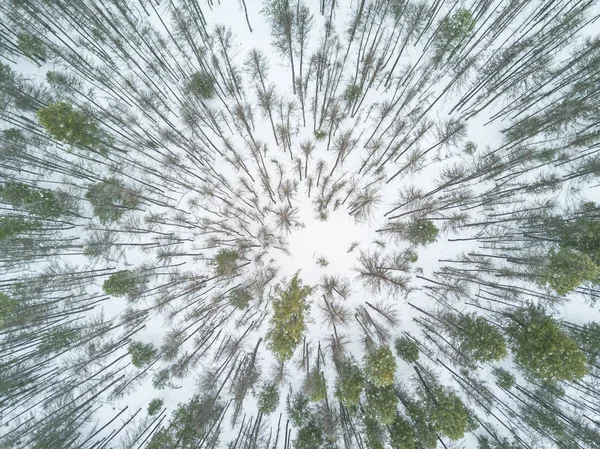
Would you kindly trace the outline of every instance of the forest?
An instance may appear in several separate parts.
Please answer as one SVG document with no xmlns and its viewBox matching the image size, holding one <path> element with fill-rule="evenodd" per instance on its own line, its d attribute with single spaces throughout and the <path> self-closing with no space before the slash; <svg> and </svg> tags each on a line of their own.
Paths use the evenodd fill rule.
<svg viewBox="0 0 600 449">
<path fill-rule="evenodd" d="M 600 449 L 600 194 L 600 83 L 600 5 L 593 0 L 0 0 L 0 449 Z"/>
</svg>

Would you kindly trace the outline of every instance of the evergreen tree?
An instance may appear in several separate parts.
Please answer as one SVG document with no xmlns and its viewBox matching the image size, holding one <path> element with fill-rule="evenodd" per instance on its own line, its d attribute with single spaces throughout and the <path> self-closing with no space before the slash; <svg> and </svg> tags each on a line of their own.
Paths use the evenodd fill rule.
<svg viewBox="0 0 600 449">
<path fill-rule="evenodd" d="M 588 370 L 584 353 L 578 347 L 575 341 L 563 332 L 557 322 L 551 317 L 547 315 L 541 307 L 531 305 L 525 308 L 507 314 L 511 321 L 506 330 L 511 340 L 514 357 L 516 362 L 527 371 L 544 381 L 573 380 L 580 379 L 587 374 Z"/>
</svg>

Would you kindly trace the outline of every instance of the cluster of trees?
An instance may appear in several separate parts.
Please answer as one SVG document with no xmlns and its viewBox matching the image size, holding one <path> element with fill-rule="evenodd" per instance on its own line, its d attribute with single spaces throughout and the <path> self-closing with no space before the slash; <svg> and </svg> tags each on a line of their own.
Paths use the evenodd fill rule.
<svg viewBox="0 0 600 449">
<path fill-rule="evenodd" d="M 600 86 L 596 2 L 509 2 L 478 0 L 463 4 L 435 1 L 360 1 L 345 5 L 335 1 L 268 0 L 260 11 L 241 1 L 249 32 L 268 31 L 272 46 L 256 49 L 210 18 L 229 6 L 183 0 L 164 1 L 82 0 L 64 2 L 0 0 L 0 407 L 0 448 L 89 449 L 114 448 L 300 448 L 412 449 L 450 447 L 472 431 L 480 449 L 599 447 L 597 378 L 600 374 L 600 327 L 593 314 L 600 277 L 600 209 L 592 195 L 598 173 Z M 373 231 L 374 241 L 354 242 L 345 256 L 353 261 L 353 272 L 342 272 L 325 253 L 318 260 L 323 276 L 317 285 L 305 285 L 299 273 L 285 281 L 276 262 L 295 263 L 287 239 L 310 215 L 322 221 L 339 212 Z M 591 310 L 589 322 L 571 321 L 568 304 Z M 289 67 L 290 78 L 275 79 L 272 66 Z M 498 136 L 474 127 L 483 122 L 501 130 Z"/>
</svg>

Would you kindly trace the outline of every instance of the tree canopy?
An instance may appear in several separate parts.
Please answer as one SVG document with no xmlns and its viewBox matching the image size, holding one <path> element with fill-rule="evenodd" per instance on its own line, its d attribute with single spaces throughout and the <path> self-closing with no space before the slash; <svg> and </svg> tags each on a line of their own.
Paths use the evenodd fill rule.
<svg viewBox="0 0 600 449">
<path fill-rule="evenodd" d="M 96 145 L 99 141 L 99 129 L 95 122 L 86 114 L 75 109 L 72 104 L 63 101 L 52 103 L 37 111 L 37 116 L 40 123 L 53 138 L 62 142 L 83 147 Z"/>
<path fill-rule="evenodd" d="M 268 334 L 270 348 L 280 360 L 285 361 L 291 358 L 295 349 L 300 343 L 304 332 L 306 328 L 305 316 L 310 307 L 307 301 L 307 297 L 313 292 L 311 287 L 302 285 L 297 273 L 285 287 L 278 286 L 276 290 L 276 297 L 272 298 L 273 315 L 270 321 L 271 327 Z"/>
<path fill-rule="evenodd" d="M 575 341 L 562 331 L 558 323 L 541 308 L 532 305 L 527 308 L 509 314 L 511 322 L 507 327 L 507 332 L 511 339 L 513 353 L 516 363 L 535 376 L 545 381 L 572 380 L 580 379 L 588 372 L 585 355 L 577 345 Z"/>
</svg>

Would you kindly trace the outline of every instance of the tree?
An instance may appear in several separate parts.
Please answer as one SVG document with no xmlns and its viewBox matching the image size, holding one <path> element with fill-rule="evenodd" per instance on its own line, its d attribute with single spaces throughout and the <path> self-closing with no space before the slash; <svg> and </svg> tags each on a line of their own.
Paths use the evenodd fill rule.
<svg viewBox="0 0 600 449">
<path fill-rule="evenodd" d="M 392 385 L 395 379 L 396 361 L 391 349 L 387 346 L 382 346 L 365 357 L 365 372 L 367 380 L 376 387 L 382 387 Z"/>
<path fill-rule="evenodd" d="M 230 298 L 230 301 L 232 305 L 239 309 L 243 309 L 247 308 L 250 302 L 253 298 L 249 290 L 245 288 L 237 288 L 232 291 Z"/>
<path fill-rule="evenodd" d="M 11 320 L 15 316 L 15 312 L 19 305 L 19 301 L 12 298 L 6 294 L 0 291 L 0 328 L 5 327 Z"/>
<path fill-rule="evenodd" d="M 321 401 L 326 399 L 327 392 L 325 379 L 321 371 L 315 366 L 308 374 L 305 380 L 304 389 L 310 401 L 316 402 Z"/>
<path fill-rule="evenodd" d="M 103 289 L 106 294 L 119 297 L 124 296 L 134 296 L 138 294 L 143 284 L 143 279 L 137 274 L 130 270 L 122 270 L 110 275 L 103 283 Z"/>
<path fill-rule="evenodd" d="M 127 211 L 136 207 L 139 202 L 139 198 L 134 190 L 125 186 L 118 178 L 111 177 L 104 180 L 91 186 L 85 194 L 85 198 L 92 204 L 94 215 L 103 223 L 113 222 L 119 220 Z"/>
<path fill-rule="evenodd" d="M 418 346 L 412 340 L 407 337 L 400 337 L 395 342 L 395 348 L 397 353 L 400 358 L 409 363 L 413 363 L 417 361 L 419 357 L 419 353 Z"/>
<path fill-rule="evenodd" d="M 428 403 L 428 409 L 430 417 L 437 431 L 454 440 L 462 438 L 469 425 L 469 417 L 467 409 L 461 399 L 453 392 L 437 386 L 433 391 L 433 396 Z"/>
<path fill-rule="evenodd" d="M 390 446 L 394 449 L 415 449 L 415 435 L 412 427 L 409 421 L 405 419 L 398 414 L 396 414 L 395 418 L 388 428 L 390 440 Z"/>
<path fill-rule="evenodd" d="M 0 241 L 9 239 L 21 234 L 26 234 L 32 231 L 42 230 L 42 225 L 39 221 L 27 219 L 22 217 L 0 217 Z"/>
<path fill-rule="evenodd" d="M 220 249 L 214 259 L 216 267 L 215 271 L 218 276 L 227 277 L 235 275 L 237 273 L 238 267 L 237 262 L 240 257 L 239 253 L 237 251 L 228 249 Z"/>
<path fill-rule="evenodd" d="M 152 362 L 152 360 L 157 356 L 157 351 L 151 343 L 133 342 L 128 346 L 128 351 L 131 356 L 131 362 L 134 367 L 140 368 L 145 366 Z"/>
<path fill-rule="evenodd" d="M 584 377 L 588 372 L 585 355 L 578 347 L 575 341 L 561 331 L 559 324 L 539 306 L 529 305 L 529 306 L 507 314 L 511 321 L 505 330 L 511 339 L 513 353 L 515 360 L 519 365 L 539 379 L 550 382 L 561 380 L 567 380 L 572 381 Z"/>
<path fill-rule="evenodd" d="M 342 403 L 345 407 L 353 407 L 358 405 L 360 401 L 360 396 L 364 388 L 364 378 L 360 368 L 348 360 L 342 366 L 338 377 L 336 380 L 335 391 L 335 395 Z"/>
<path fill-rule="evenodd" d="M 214 80 L 212 76 L 204 72 L 195 72 L 191 77 L 191 79 L 187 86 L 188 91 L 194 95 L 202 99 L 210 99 L 215 96 Z"/>
<path fill-rule="evenodd" d="M 84 146 L 95 146 L 99 141 L 99 130 L 97 124 L 86 114 L 80 111 L 75 110 L 71 104 L 64 102 L 55 102 L 37 111 L 37 116 L 40 123 L 52 137 L 58 140 L 73 145 Z"/>
<path fill-rule="evenodd" d="M 407 223 L 405 229 L 405 238 L 414 245 L 420 245 L 425 246 L 430 243 L 434 243 L 437 239 L 439 232 L 438 228 L 434 225 L 432 221 L 428 220 L 416 219 L 418 220 L 413 220 Z"/>
<path fill-rule="evenodd" d="M 539 282 L 543 285 L 547 284 L 560 295 L 564 295 L 574 290 L 584 282 L 590 282 L 597 283 L 600 272 L 600 267 L 587 255 L 568 248 L 558 250 L 558 252 L 551 250 L 549 256 L 549 262 L 544 268 L 540 276 Z"/>
<path fill-rule="evenodd" d="M 216 397 L 207 394 L 203 396 L 194 395 L 188 403 L 184 404 L 179 404 L 176 410 L 172 414 L 170 423 L 162 429 L 154 433 L 146 449 L 172 449 L 176 448 L 185 449 L 192 449 L 200 446 L 207 436 L 223 410 L 224 406 Z"/>
<path fill-rule="evenodd" d="M 460 8 L 450 17 L 445 18 L 440 27 L 437 38 L 437 50 L 438 54 L 457 45 L 461 41 L 466 38 L 473 29 L 475 25 L 475 21 L 470 11 Z"/>
<path fill-rule="evenodd" d="M 294 25 L 295 19 L 293 10 L 290 7 L 289 0 L 269 0 L 262 11 L 266 18 L 271 28 L 272 44 L 280 55 L 289 59 L 291 67 L 293 93 L 296 94 L 296 80 L 294 59 L 293 42 Z"/>
<path fill-rule="evenodd" d="M 25 56 L 34 61 L 45 61 L 47 57 L 46 47 L 41 39 L 33 35 L 26 33 L 19 33 L 17 40 L 17 44 L 19 49 Z"/>
<path fill-rule="evenodd" d="M 323 431 L 316 421 L 316 419 L 311 419 L 309 422 L 300 428 L 295 439 L 292 446 L 296 449 L 318 449 L 322 447 L 323 439 Z"/>
<path fill-rule="evenodd" d="M 471 358 L 474 362 L 487 362 L 499 360 L 507 356 L 508 354 L 504 337 L 496 327 L 489 323 L 485 318 L 472 314 L 465 314 L 458 316 L 448 314 L 447 319 L 452 323 L 448 329 L 453 336 L 458 340 L 460 349 Z"/>
<path fill-rule="evenodd" d="M 279 403 L 279 392 L 276 384 L 271 384 L 263 387 L 261 391 L 258 396 L 258 410 L 262 413 L 267 415 L 273 413 L 276 409 Z"/>
<path fill-rule="evenodd" d="M 373 419 L 382 424 L 389 424 L 393 422 L 396 416 L 398 399 L 393 385 L 388 385 L 380 387 L 377 387 L 373 385 L 368 385 L 365 390 L 367 402 L 367 408 L 369 416 Z"/>
<path fill-rule="evenodd" d="M 548 237 L 554 241 L 558 240 L 561 249 L 571 249 L 587 255 L 597 264 L 600 264 L 600 221 L 590 217 L 594 217 L 598 211 L 598 206 L 590 201 L 582 204 L 579 208 L 572 216 L 564 217 L 552 217 L 548 219 L 545 228 L 548 233 Z"/>
<path fill-rule="evenodd" d="M 147 413 L 150 417 L 154 415 L 163 407 L 164 401 L 162 398 L 155 398 L 150 401 L 150 402 L 148 406 Z"/>
<path fill-rule="evenodd" d="M 306 328 L 305 319 L 305 315 L 310 307 L 306 299 L 312 292 L 312 288 L 308 286 L 303 286 L 301 281 L 297 273 L 283 290 L 279 284 L 276 288 L 276 293 L 277 297 L 272 300 L 273 311 L 273 315 L 270 321 L 271 327 L 268 334 L 270 348 L 281 361 L 289 360 L 292 356 L 295 349 L 301 341 L 304 332 Z"/>
<path fill-rule="evenodd" d="M 64 212 L 63 207 L 53 191 L 48 189 L 34 189 L 25 184 L 16 182 L 8 182 L 0 186 L 0 197 L 16 207 L 22 207 L 31 213 L 42 217 L 55 218 L 61 216 Z"/>
<path fill-rule="evenodd" d="M 502 388 L 506 390 L 510 390 L 514 386 L 515 382 L 515 376 L 506 370 L 498 367 L 493 370 L 493 373 L 496 377 L 496 383 Z"/>
</svg>

